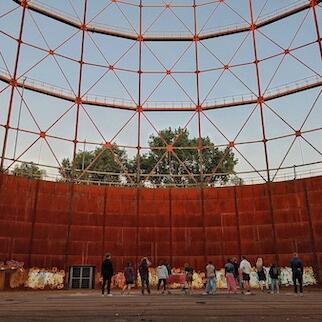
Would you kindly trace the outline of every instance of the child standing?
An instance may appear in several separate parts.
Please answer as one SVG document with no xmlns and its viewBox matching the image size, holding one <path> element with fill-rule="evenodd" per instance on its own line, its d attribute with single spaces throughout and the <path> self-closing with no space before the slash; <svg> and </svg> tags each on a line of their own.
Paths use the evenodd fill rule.
<svg viewBox="0 0 322 322">
<path fill-rule="evenodd" d="M 273 263 L 270 268 L 269 270 L 269 274 L 271 279 L 271 294 L 273 294 L 276 292 L 278 295 L 279 291 L 279 280 L 280 270 L 276 263 Z"/>
</svg>

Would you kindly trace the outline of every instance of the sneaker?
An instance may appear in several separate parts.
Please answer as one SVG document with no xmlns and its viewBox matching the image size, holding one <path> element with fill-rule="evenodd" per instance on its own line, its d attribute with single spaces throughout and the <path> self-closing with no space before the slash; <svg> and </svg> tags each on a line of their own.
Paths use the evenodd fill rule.
<svg viewBox="0 0 322 322">
<path fill-rule="evenodd" d="M 100 296 L 104 297 L 106 295 L 103 294 Z"/>
<path fill-rule="evenodd" d="M 108 294 L 106 295 L 108 296 L 112 296 L 112 294 L 110 293 Z"/>
<path fill-rule="evenodd" d="M 248 291 L 244 294 L 247 295 L 251 295 L 251 293 L 252 292 Z"/>
<path fill-rule="evenodd" d="M 304 294 L 302 293 L 300 293 L 299 296 L 304 296 Z"/>
</svg>

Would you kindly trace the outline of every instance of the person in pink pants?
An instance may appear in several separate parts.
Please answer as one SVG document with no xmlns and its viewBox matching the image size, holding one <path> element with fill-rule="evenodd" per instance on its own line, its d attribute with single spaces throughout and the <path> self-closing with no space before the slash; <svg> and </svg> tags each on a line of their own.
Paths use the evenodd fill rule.
<svg viewBox="0 0 322 322">
<path fill-rule="evenodd" d="M 227 263 L 225 265 L 225 275 L 227 283 L 227 289 L 228 293 L 234 293 L 234 295 L 237 291 L 236 281 L 234 275 L 234 266 L 230 259 L 231 258 L 227 259 Z"/>
</svg>

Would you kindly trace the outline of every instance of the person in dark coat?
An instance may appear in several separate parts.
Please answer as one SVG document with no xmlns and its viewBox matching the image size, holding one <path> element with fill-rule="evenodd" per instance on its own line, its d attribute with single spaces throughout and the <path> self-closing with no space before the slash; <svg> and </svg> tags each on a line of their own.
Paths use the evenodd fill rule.
<svg viewBox="0 0 322 322">
<path fill-rule="evenodd" d="M 236 285 L 240 287 L 242 290 L 242 282 L 240 278 L 239 267 L 240 264 L 236 257 L 234 257 L 232 261 L 232 263 L 234 267 L 234 277 L 236 281 Z"/>
<path fill-rule="evenodd" d="M 271 279 L 271 294 L 279 293 L 279 283 L 280 269 L 276 263 L 273 263 L 270 267 L 269 271 L 269 275 Z"/>
<path fill-rule="evenodd" d="M 124 291 L 127 290 L 128 290 L 127 294 L 129 295 L 130 294 L 131 286 L 134 284 L 135 276 L 134 270 L 132 266 L 131 262 L 128 262 L 126 267 L 124 269 L 125 285 L 122 290 L 121 294 L 124 294 Z"/>
<path fill-rule="evenodd" d="M 108 296 L 112 296 L 111 292 L 110 294 L 112 275 L 113 277 L 113 266 L 110 253 L 107 253 L 103 262 L 102 261 L 101 271 L 101 275 L 103 280 L 102 289 L 102 296 L 104 296 L 105 288 L 107 282 L 107 294 Z"/>
<path fill-rule="evenodd" d="M 297 253 L 294 253 L 293 258 L 290 263 L 290 266 L 292 270 L 292 276 L 294 287 L 295 294 L 296 293 L 298 293 L 297 282 L 298 280 L 300 293 L 302 296 L 303 292 L 303 264 L 301 260 L 299 258 Z"/>
<path fill-rule="evenodd" d="M 148 294 L 150 294 L 149 277 L 149 267 L 151 263 L 150 263 L 146 257 L 143 257 L 141 261 L 139 267 L 139 272 L 141 280 L 141 292 L 144 296 L 145 284 L 148 292 Z"/>
</svg>

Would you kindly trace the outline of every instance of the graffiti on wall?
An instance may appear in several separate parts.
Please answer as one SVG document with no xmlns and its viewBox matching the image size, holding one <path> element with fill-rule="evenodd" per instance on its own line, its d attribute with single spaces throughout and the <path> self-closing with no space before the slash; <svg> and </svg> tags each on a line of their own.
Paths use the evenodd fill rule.
<svg viewBox="0 0 322 322">
<path fill-rule="evenodd" d="M 51 269 L 32 268 L 28 270 L 23 268 L 23 263 L 11 261 L 5 264 L 1 262 L 0 270 L 4 270 L 10 273 L 9 283 L 11 288 L 15 288 L 24 287 L 34 289 L 63 289 L 66 282 L 66 275 L 64 270 L 58 270 L 55 266 Z M 172 282 L 168 286 L 173 289 L 180 288 L 183 286 L 185 280 L 183 270 L 174 268 L 172 270 L 173 275 Z M 281 269 L 280 284 L 286 286 L 293 285 L 291 268 L 285 267 Z M 193 275 L 193 282 L 192 284 L 195 289 L 203 289 L 206 279 L 205 272 L 195 272 Z M 305 267 L 303 278 L 304 286 L 317 284 L 312 267 Z M 113 276 L 112 283 L 112 288 L 123 288 L 125 281 L 123 272 L 119 272 Z M 217 288 L 226 288 L 227 286 L 224 272 L 224 268 L 216 271 L 216 280 Z M 250 284 L 252 288 L 257 288 L 259 287 L 256 269 L 254 268 L 250 276 Z M 152 287 L 156 286 L 158 281 L 155 268 L 150 268 L 150 284 Z M 95 280 L 96 287 L 100 287 L 101 281 L 100 273 L 96 273 Z M 270 284 L 270 279 L 268 273 L 269 269 L 265 267 L 267 279 L 267 284 Z M 137 275 L 137 286 L 140 286 L 140 279 Z"/>
<path fill-rule="evenodd" d="M 169 287 L 173 289 L 180 288 L 183 286 L 185 280 L 183 271 L 181 269 L 177 269 L 173 268 L 172 273 L 178 278 L 175 278 L 176 282 L 169 284 Z M 285 267 L 281 269 L 280 284 L 286 286 L 293 285 L 292 278 L 292 273 L 291 268 Z M 304 267 L 303 283 L 305 286 L 317 284 L 312 267 Z M 204 286 L 206 281 L 206 277 L 204 272 L 194 272 L 192 286 L 196 289 L 202 289 Z M 216 282 L 217 288 L 227 288 L 226 280 L 225 275 L 223 267 L 222 269 L 216 271 Z M 123 272 L 119 272 L 113 276 L 112 283 L 112 287 L 117 288 L 122 288 L 125 284 L 125 280 Z M 250 286 L 253 288 L 259 288 L 258 278 L 257 273 L 254 267 L 250 276 Z M 150 268 L 149 280 L 151 286 L 156 286 L 158 282 L 155 268 Z M 95 278 L 97 287 L 101 282 L 101 278 L 100 273 L 97 273 Z M 267 284 L 271 284 L 269 275 L 268 274 L 269 268 L 265 268 L 267 279 Z M 141 287 L 139 275 L 137 276 L 137 285 Z"/>
<path fill-rule="evenodd" d="M 55 267 L 50 270 L 46 269 L 32 268 L 28 270 L 21 268 L 14 271 L 10 274 L 10 278 L 9 282 L 11 288 L 25 287 L 35 289 L 63 289 L 65 280 L 65 270 L 59 270 Z"/>
</svg>

